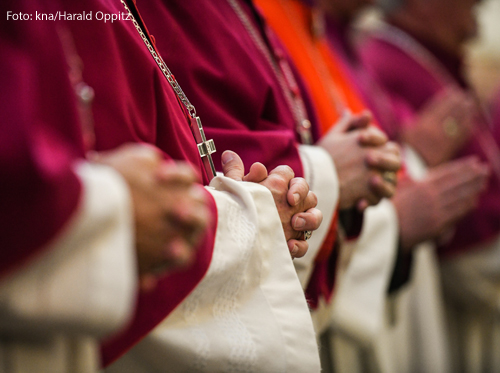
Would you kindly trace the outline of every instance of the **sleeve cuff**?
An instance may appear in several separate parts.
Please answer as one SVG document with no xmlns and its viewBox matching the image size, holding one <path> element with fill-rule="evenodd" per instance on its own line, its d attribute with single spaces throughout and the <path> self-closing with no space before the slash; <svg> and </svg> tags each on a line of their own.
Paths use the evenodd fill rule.
<svg viewBox="0 0 500 373">
<path fill-rule="evenodd" d="M 384 308 L 388 287 L 395 261 L 399 234 L 397 216 L 394 206 L 389 200 L 382 200 L 379 204 L 366 210 L 362 231 L 358 240 L 343 243 L 341 263 L 343 263 L 336 290 L 333 307 L 333 323 L 335 327 L 361 343 L 371 343 L 382 327 Z M 347 260 L 345 255 L 353 255 Z"/>
<path fill-rule="evenodd" d="M 4 279 L 0 285 L 0 308 L 2 315 L 0 322 L 0 329 L 27 329 L 33 332 L 40 329 L 42 333 L 48 328 L 55 330 L 67 330 L 69 326 L 73 331 L 97 336 L 115 329 L 127 321 L 132 311 L 137 280 L 133 231 L 133 217 L 130 198 L 126 184 L 115 171 L 107 167 L 81 162 L 74 168 L 84 187 L 79 207 L 66 227 L 56 239 L 50 243 L 38 259 Z"/>
<path fill-rule="evenodd" d="M 323 221 L 319 229 L 316 230 L 309 241 L 309 249 L 306 255 L 302 258 L 294 260 L 294 264 L 301 283 L 304 289 L 307 285 L 312 273 L 315 260 L 318 255 L 323 244 L 328 237 L 334 223 L 339 196 L 339 182 L 334 164 L 329 154 L 324 150 L 319 147 L 315 146 L 300 145 L 299 151 L 303 166 L 304 172 L 304 177 L 309 184 L 310 188 L 318 197 L 318 203 L 317 207 L 323 214 Z"/>
</svg>

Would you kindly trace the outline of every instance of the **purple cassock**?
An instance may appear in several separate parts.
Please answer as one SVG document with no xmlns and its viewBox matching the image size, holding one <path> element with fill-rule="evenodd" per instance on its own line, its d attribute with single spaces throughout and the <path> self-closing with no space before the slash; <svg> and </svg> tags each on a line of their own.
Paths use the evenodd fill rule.
<svg viewBox="0 0 500 373">
<path fill-rule="evenodd" d="M 363 65 L 351 36 L 352 26 L 350 20 L 337 20 L 327 16 L 325 18 L 325 29 L 327 41 L 331 51 L 336 56 L 343 65 L 345 74 L 347 75 L 378 123 L 385 132 L 392 138 L 391 134 L 397 132 L 398 121 L 398 117 L 390 96 L 386 93 L 384 89 L 366 70 Z"/>
<path fill-rule="evenodd" d="M 0 48 L 2 55 L 0 62 L 0 106 L 0 235 L 2 244 L 0 250 L 0 276 L 4 276 L 39 255 L 49 242 L 62 231 L 78 207 L 82 190 L 79 179 L 73 171 L 74 164 L 83 157 L 83 143 L 74 92 L 67 76 L 65 60 L 54 26 L 38 22 L 3 20 L 0 25 Z M 0 12 L 4 17 L 14 9 L 29 14 L 44 10 L 44 5 L 37 1 L 1 1 Z"/>
<path fill-rule="evenodd" d="M 271 169 L 283 164 L 290 165 L 297 176 L 303 176 L 303 171 L 297 148 L 298 140 L 295 121 L 280 84 L 269 62 L 227 1 L 192 0 L 176 1 L 153 0 L 141 8 L 141 13 L 152 34 L 156 37 L 156 43 L 164 59 L 193 103 L 202 119 L 208 137 L 216 141 L 218 151 L 214 156 L 214 163 L 220 167 L 220 156 L 225 150 L 232 149 L 241 155 L 247 168 L 254 162 L 261 162 Z M 275 60 L 286 58 L 284 51 L 258 14 L 250 1 L 236 0 L 251 22 L 252 29 L 262 38 L 266 48 Z M 318 128 L 313 118 L 313 128 Z M 309 117 L 315 114 L 308 110 Z"/>
<path fill-rule="evenodd" d="M 400 25 L 386 25 L 362 45 L 360 52 L 364 66 L 375 81 L 383 87 L 391 99 L 400 125 L 388 132 L 394 137 L 405 123 L 409 123 L 430 100 L 443 90 L 452 86 L 467 90 L 471 89 L 464 76 L 462 56 L 452 55 L 427 40 L 420 40 Z M 453 239 L 438 250 L 442 256 L 451 256 L 471 249 L 481 243 L 485 243 L 495 238 L 500 231 L 500 179 L 494 175 L 490 179 L 487 189 L 481 196 L 478 206 L 457 224 Z M 498 150 L 500 135 L 499 123 L 482 121 L 477 124 L 479 130 L 469 142 L 456 154 L 455 158 L 476 155 L 486 161 Z M 483 141 L 478 140 L 479 136 L 486 137 L 493 142 L 493 146 L 485 146 Z"/>
</svg>

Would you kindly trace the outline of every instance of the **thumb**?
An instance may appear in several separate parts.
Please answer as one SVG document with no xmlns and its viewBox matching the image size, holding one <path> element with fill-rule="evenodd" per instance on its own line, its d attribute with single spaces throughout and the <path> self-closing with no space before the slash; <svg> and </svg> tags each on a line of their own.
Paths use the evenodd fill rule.
<svg viewBox="0 0 500 373">
<path fill-rule="evenodd" d="M 349 109 L 345 109 L 342 115 L 332 127 L 331 132 L 344 133 L 349 131 L 350 125 L 353 117 L 352 113 Z"/>
<path fill-rule="evenodd" d="M 235 152 L 227 150 L 223 153 L 221 157 L 222 165 L 223 172 L 225 176 L 232 179 L 236 181 L 242 181 L 244 174 L 244 165 L 240 157 Z"/>
<path fill-rule="evenodd" d="M 349 123 L 349 126 L 348 131 L 350 131 L 360 129 L 364 129 L 368 128 L 373 121 L 373 116 L 370 111 L 366 110 L 359 114 L 353 115 L 351 115 L 351 119 Z"/>
<path fill-rule="evenodd" d="M 268 176 L 267 168 L 261 163 L 260 162 L 256 162 L 251 166 L 248 174 L 244 176 L 243 180 L 248 182 L 252 182 L 259 183 L 265 180 Z"/>
<path fill-rule="evenodd" d="M 362 113 L 354 115 L 349 109 L 345 109 L 342 116 L 333 127 L 333 131 L 343 133 L 359 129 L 363 129 L 368 127 L 372 121 L 372 114 L 368 111 L 363 111 Z"/>
</svg>

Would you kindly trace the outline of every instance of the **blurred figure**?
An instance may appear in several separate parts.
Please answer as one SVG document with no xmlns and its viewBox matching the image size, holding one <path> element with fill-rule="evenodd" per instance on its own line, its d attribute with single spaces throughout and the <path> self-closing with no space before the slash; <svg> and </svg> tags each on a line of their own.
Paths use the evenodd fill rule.
<svg viewBox="0 0 500 373">
<path fill-rule="evenodd" d="M 316 322 L 316 330 L 318 337 L 322 336 L 321 349 L 323 355 L 322 368 L 326 371 L 331 370 L 330 347 L 330 338 L 333 314 L 333 327 L 356 340 L 371 341 L 379 332 L 387 289 L 393 273 L 398 249 L 398 231 L 397 214 L 394 206 L 387 198 L 376 206 L 367 208 L 364 215 L 360 236 L 355 239 L 341 240 L 338 245 L 341 253 L 337 273 L 338 282 L 333 299 L 324 313 L 321 322 Z M 281 39 L 297 68 L 304 78 L 305 83 L 313 98 L 313 104 L 317 109 L 322 131 L 319 144 L 328 143 L 332 135 L 339 131 L 350 131 L 348 119 L 351 112 L 367 116 L 367 108 L 348 76 L 343 70 L 340 61 L 330 53 L 326 39 L 321 29 L 318 9 L 305 1 L 293 0 L 264 0 L 256 2 L 270 25 Z M 339 143 L 336 147 L 340 154 L 349 154 L 350 144 Z M 407 280 L 406 273 L 400 274 L 396 274 L 398 286 Z M 377 128 L 376 121 L 369 115 L 370 128 Z M 393 183 L 397 182 L 395 173 Z"/>
<path fill-rule="evenodd" d="M 0 214 L 2 245 L 0 255 L 0 372 L 94 372 L 99 370 L 98 339 L 122 327 L 132 316 L 138 277 L 143 281 L 156 274 L 180 269 L 190 262 L 208 225 L 207 199 L 195 193 L 197 188 L 195 172 L 181 165 L 165 164 L 159 152 L 150 146 L 130 145 L 86 159 L 76 93 L 68 77 L 65 57 L 53 22 L 3 22 L 0 28 L 0 42 L 2 49 L 1 101 L 0 178 Z M 25 13 L 52 11 L 49 4 L 38 1 L 6 2 L 0 5 L 2 13 L 15 10 Z M 150 224 L 160 217 L 168 217 L 167 228 L 175 221 L 186 229 L 170 235 L 163 224 Z"/>
<path fill-rule="evenodd" d="M 460 364 L 454 369 L 489 371 L 497 371 L 499 366 L 495 358 L 499 349 L 497 327 L 494 320 L 498 311 L 498 298 L 497 293 L 499 266 L 497 266 L 499 254 L 498 234 L 500 230 L 499 130 L 470 87 L 464 75 L 463 60 L 465 42 L 476 34 L 474 8 L 479 1 L 467 0 L 454 1 L 442 0 L 434 2 L 407 0 L 381 3 L 386 22 L 381 25 L 361 47 L 362 61 L 374 79 L 383 86 L 390 98 L 401 125 L 395 129 L 392 135 L 411 146 L 428 166 L 432 167 L 452 159 L 475 155 L 490 165 L 493 174 L 475 209 L 457 224 L 439 243 L 439 253 L 443 259 L 442 274 L 450 311 L 448 317 L 452 334 L 450 341 L 457 342 L 454 348 L 454 361 Z"/>
<path fill-rule="evenodd" d="M 369 215 L 365 218 L 362 236 L 338 290 L 333 311 L 335 328 L 364 344 L 375 343 L 380 337 L 382 313 L 391 272 L 382 272 L 394 269 L 390 290 L 395 291 L 407 281 L 412 266 L 411 252 L 420 242 L 437 237 L 472 208 L 486 180 L 487 170 L 476 160 L 469 159 L 454 163 L 432 171 L 422 181 L 413 181 L 408 175 L 402 178 L 393 202 L 385 204 L 385 211 L 397 210 L 397 216 L 392 220 L 380 207 L 377 215 Z M 366 107 L 365 101 L 375 114 L 375 119 L 385 127 L 396 119 L 381 89 L 368 91 L 377 86 L 362 69 L 351 38 L 350 26 L 356 15 L 369 2 L 361 1 L 320 1 L 315 5 L 308 1 L 288 0 L 263 0 L 257 2 L 270 23 L 286 45 L 314 97 L 314 104 L 318 108 L 323 128 L 328 128 L 339 111 L 346 107 L 356 112 Z M 371 258 L 371 268 L 363 267 L 371 276 L 357 276 L 355 268 L 360 269 L 356 260 L 364 261 L 368 254 Z M 346 355 L 344 350 L 333 358 L 338 370 L 344 364 Z M 356 285 L 362 289 L 370 288 L 371 297 L 356 291 Z M 385 249 L 375 238 L 385 234 Z M 352 361 L 344 365 L 354 371 Z M 345 308 L 357 304 L 358 309 Z M 322 12 L 327 13 L 326 24 Z M 370 230 L 370 223 L 377 229 Z M 461 193 L 449 193 L 458 189 Z M 392 264 L 398 252 L 396 264 Z M 359 280 L 350 281 L 349 276 Z M 421 201 L 428 201 L 424 207 Z M 357 358 L 367 360 L 366 356 Z M 371 364 L 366 362 L 365 367 Z"/>
</svg>

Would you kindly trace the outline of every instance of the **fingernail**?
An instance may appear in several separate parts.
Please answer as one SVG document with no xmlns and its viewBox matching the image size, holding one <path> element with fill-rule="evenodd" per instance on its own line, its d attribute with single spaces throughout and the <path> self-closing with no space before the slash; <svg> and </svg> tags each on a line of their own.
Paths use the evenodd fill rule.
<svg viewBox="0 0 500 373">
<path fill-rule="evenodd" d="M 299 249 L 298 245 L 294 245 L 293 249 L 290 252 L 292 256 L 296 255 Z"/>
<path fill-rule="evenodd" d="M 222 165 L 224 165 L 233 160 L 234 158 L 234 157 L 232 153 L 227 151 L 223 153 L 221 157 Z"/>
<path fill-rule="evenodd" d="M 298 230 L 303 228 L 305 225 L 306 221 L 302 218 L 298 218 L 295 220 L 294 229 Z"/>
<path fill-rule="evenodd" d="M 296 205 L 298 204 L 300 199 L 300 195 L 298 193 L 294 193 L 293 198 L 294 196 L 294 204 Z"/>
</svg>

